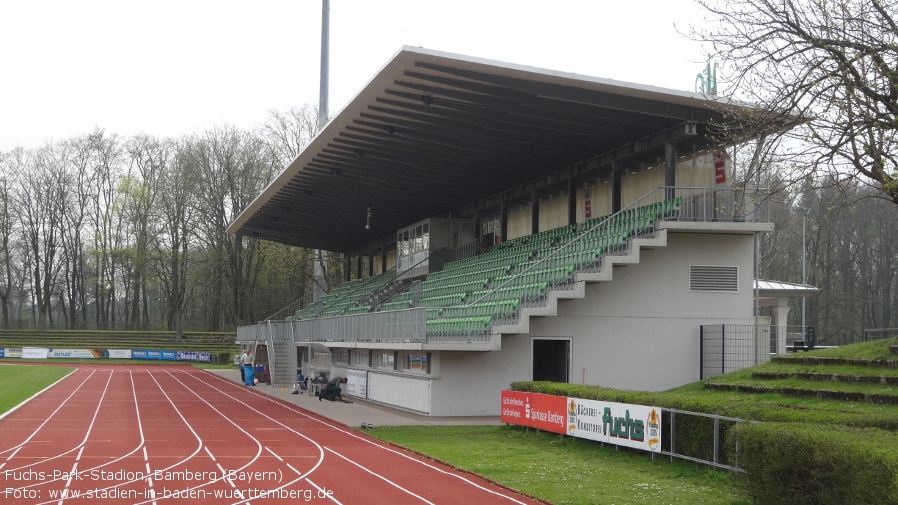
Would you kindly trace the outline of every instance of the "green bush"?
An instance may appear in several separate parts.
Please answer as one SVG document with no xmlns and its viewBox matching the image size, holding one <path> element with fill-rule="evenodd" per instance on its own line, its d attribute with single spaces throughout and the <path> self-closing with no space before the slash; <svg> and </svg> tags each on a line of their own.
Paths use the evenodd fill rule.
<svg viewBox="0 0 898 505">
<path fill-rule="evenodd" d="M 731 447 L 731 459 L 748 472 L 742 479 L 755 505 L 789 504 L 793 505 L 898 504 L 898 453 L 894 450 L 898 445 L 898 437 L 893 433 L 881 430 L 791 423 L 763 423 L 759 424 L 743 424 L 735 427 L 733 436 L 737 444 Z"/>
</svg>

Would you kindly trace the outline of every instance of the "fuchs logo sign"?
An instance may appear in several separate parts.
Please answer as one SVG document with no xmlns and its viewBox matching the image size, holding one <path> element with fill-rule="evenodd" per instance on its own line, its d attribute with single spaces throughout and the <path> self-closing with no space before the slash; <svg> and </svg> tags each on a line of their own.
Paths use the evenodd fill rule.
<svg viewBox="0 0 898 505">
<path fill-rule="evenodd" d="M 567 419 L 567 435 L 654 452 L 661 451 L 661 419 L 660 408 L 568 398 Z"/>
</svg>

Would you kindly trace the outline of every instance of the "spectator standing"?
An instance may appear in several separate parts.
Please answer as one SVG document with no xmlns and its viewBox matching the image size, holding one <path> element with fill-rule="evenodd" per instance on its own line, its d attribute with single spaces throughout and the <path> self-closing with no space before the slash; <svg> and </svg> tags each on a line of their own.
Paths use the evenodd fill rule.
<svg viewBox="0 0 898 505">
<path fill-rule="evenodd" d="M 254 386 L 254 375 L 253 362 L 252 358 L 249 353 L 248 349 L 244 349 L 243 353 L 241 356 L 241 362 L 243 366 L 244 374 L 244 382 L 246 386 Z"/>
</svg>

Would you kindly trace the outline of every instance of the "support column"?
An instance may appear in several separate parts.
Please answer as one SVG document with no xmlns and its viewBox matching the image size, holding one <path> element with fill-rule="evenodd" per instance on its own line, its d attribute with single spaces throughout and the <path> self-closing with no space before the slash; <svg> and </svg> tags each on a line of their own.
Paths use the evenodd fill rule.
<svg viewBox="0 0 898 505">
<path fill-rule="evenodd" d="M 500 210 L 500 227 L 499 234 L 502 241 L 508 240 L 508 213 L 507 202 L 502 202 Z"/>
<path fill-rule="evenodd" d="M 537 192 L 531 192 L 531 234 L 535 234 L 539 232 L 539 200 Z"/>
<path fill-rule="evenodd" d="M 788 298 L 782 297 L 777 299 L 777 303 L 774 309 L 776 336 L 776 351 L 777 355 L 785 355 L 787 342 L 786 343 L 787 333 L 788 315 L 789 311 Z"/>
<path fill-rule="evenodd" d="M 674 198 L 674 186 L 676 186 L 676 159 L 677 155 L 676 150 L 676 146 L 672 143 L 667 143 L 665 146 L 665 185 L 667 188 L 665 192 L 665 198 L 668 199 Z"/>
<path fill-rule="evenodd" d="M 577 219 L 577 192 L 576 181 L 572 178 L 568 180 L 568 225 L 575 224 Z"/>
<path fill-rule="evenodd" d="M 619 163 L 612 163 L 612 210 L 611 208 L 612 214 L 619 212 L 621 209 L 621 191 L 623 170 Z"/>
</svg>

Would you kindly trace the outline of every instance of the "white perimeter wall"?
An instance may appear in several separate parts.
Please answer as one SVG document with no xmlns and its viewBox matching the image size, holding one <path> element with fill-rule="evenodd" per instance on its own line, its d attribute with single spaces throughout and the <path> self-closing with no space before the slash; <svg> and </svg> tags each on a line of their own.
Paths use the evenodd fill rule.
<svg viewBox="0 0 898 505">
<path fill-rule="evenodd" d="M 530 380 L 530 357 L 528 348 L 519 343 L 525 340 L 516 335 L 502 336 L 502 351 L 495 352 L 440 351 L 440 376 L 432 381 L 432 391 L 433 397 L 432 416 L 475 416 L 498 415 L 502 390 L 508 388 L 512 382 Z"/>
<path fill-rule="evenodd" d="M 369 400 L 420 413 L 430 413 L 431 405 L 431 379 L 426 376 L 415 376 L 384 372 L 373 369 L 360 369 L 356 370 L 368 371 L 367 391 Z M 347 367 L 332 367 L 331 377 L 336 376 L 347 377 Z"/>
</svg>

